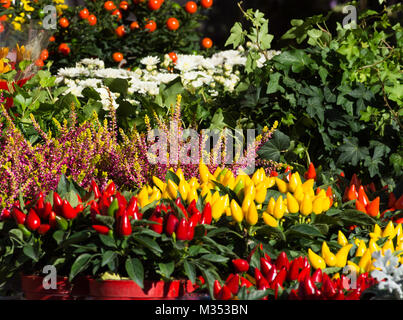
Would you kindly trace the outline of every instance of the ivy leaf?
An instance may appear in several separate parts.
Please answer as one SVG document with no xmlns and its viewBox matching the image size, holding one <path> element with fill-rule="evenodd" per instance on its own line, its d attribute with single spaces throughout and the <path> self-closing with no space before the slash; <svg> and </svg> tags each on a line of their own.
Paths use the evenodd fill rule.
<svg viewBox="0 0 403 320">
<path fill-rule="evenodd" d="M 225 46 L 227 46 L 231 44 L 233 45 L 233 48 L 237 48 L 240 45 L 244 43 L 245 39 L 245 33 L 242 28 L 242 24 L 238 22 L 236 22 L 230 31 L 230 36 L 227 40 L 225 44 Z"/>
<path fill-rule="evenodd" d="M 260 157 L 268 160 L 279 161 L 282 153 L 286 152 L 290 146 L 290 138 L 279 130 L 277 130 L 273 133 L 273 137 L 264 144 L 257 152 Z"/>
<path fill-rule="evenodd" d="M 346 163 L 350 163 L 354 166 L 356 166 L 360 160 L 365 160 L 368 155 L 369 157 L 369 153 L 368 148 L 364 147 L 360 147 L 358 144 L 358 138 L 354 137 L 347 137 L 349 138 L 344 138 L 344 144 L 339 147 L 339 150 L 341 153 L 337 161 L 337 162 L 341 164 Z"/>
</svg>

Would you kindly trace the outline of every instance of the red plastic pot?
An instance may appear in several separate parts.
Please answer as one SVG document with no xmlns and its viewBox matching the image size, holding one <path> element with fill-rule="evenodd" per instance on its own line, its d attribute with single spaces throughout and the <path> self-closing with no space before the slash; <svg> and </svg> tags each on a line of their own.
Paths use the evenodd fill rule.
<svg viewBox="0 0 403 320">
<path fill-rule="evenodd" d="M 129 280 L 97 280 L 91 279 L 89 282 L 89 299 L 98 300 L 172 300 L 179 299 L 194 291 L 197 288 L 188 280 L 175 280 L 167 282 L 163 281 L 144 281 L 144 287 L 143 289 L 133 281 Z"/>
<path fill-rule="evenodd" d="M 24 294 L 24 298 L 28 300 L 72 300 L 71 291 L 71 285 L 67 277 L 57 276 L 57 289 L 45 289 L 43 286 L 43 276 L 29 275 L 21 275 L 22 286 L 22 290 Z"/>
</svg>

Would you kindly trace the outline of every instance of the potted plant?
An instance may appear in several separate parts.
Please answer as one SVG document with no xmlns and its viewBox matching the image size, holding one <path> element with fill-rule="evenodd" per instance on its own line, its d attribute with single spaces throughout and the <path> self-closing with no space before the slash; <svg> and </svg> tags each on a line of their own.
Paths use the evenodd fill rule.
<svg viewBox="0 0 403 320">
<path fill-rule="evenodd" d="M 89 281 L 89 299 L 178 299 L 195 290 L 200 284 L 198 276 L 201 276 L 207 287 L 212 290 L 214 280 L 219 277 L 218 268 L 226 267 L 226 263 L 233 254 L 231 250 L 217 243 L 207 235 L 207 230 L 216 228 L 211 225 L 211 208 L 209 204 L 203 205 L 203 197 L 197 203 L 194 199 L 188 206 L 178 191 L 176 201 L 161 196 L 161 191 L 156 188 L 143 188 L 135 195 L 129 192 L 119 193 L 112 182 L 102 193 L 93 181 L 92 188 L 94 199 L 90 201 L 90 209 L 83 212 L 89 226 L 79 232 L 89 232 L 90 236 L 71 249 L 71 255 L 75 257 L 68 279 L 72 282 L 78 275 L 88 275 L 92 277 Z M 149 202 L 143 207 L 139 205 L 144 203 L 144 195 Z"/>
<path fill-rule="evenodd" d="M 69 254 L 66 244 L 72 245 L 80 241 L 84 235 L 80 231 L 83 220 L 81 214 L 84 207 L 81 201 L 84 191 L 77 186 L 82 196 L 75 188 L 73 182 L 67 181 L 63 175 L 59 182 L 57 191 L 49 193 L 46 197 L 41 193 L 34 199 L 23 201 L 22 197 L 9 209 L 3 209 L 0 220 L 2 249 L 0 263 L 0 270 L 1 278 L 7 281 L 20 278 L 22 290 L 26 299 L 51 299 L 64 300 L 79 296 L 86 296 L 85 283 L 80 279 L 76 279 L 76 283 L 70 283 L 67 277 L 72 258 Z M 47 287 L 45 276 L 55 267 L 56 287 Z"/>
</svg>

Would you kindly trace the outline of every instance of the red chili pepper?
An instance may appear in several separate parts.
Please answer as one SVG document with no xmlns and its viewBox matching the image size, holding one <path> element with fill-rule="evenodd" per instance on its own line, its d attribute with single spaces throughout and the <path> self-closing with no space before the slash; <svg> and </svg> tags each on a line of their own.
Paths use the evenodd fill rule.
<svg viewBox="0 0 403 320">
<path fill-rule="evenodd" d="M 232 294 L 230 289 L 225 285 L 221 288 L 221 289 L 218 295 L 217 299 L 220 300 L 228 300 L 232 298 Z"/>
<path fill-rule="evenodd" d="M 360 300 L 361 295 L 361 291 L 358 289 L 354 290 L 349 291 L 345 297 L 345 300 Z"/>
<path fill-rule="evenodd" d="M 276 277 L 278 273 L 276 269 L 277 268 L 271 268 L 269 271 L 268 276 L 267 274 L 266 278 L 269 284 L 273 284 L 272 283 Z"/>
<path fill-rule="evenodd" d="M 322 285 L 322 290 L 325 296 L 330 299 L 334 297 L 337 293 L 336 287 L 335 287 L 333 283 L 327 275 L 326 272 L 323 276 Z"/>
<path fill-rule="evenodd" d="M 84 206 L 82 204 L 78 204 L 74 209 L 75 210 L 77 214 L 82 212 L 84 210 Z"/>
<path fill-rule="evenodd" d="M 345 300 L 345 297 L 342 289 L 339 289 L 337 292 L 337 293 L 333 300 Z"/>
<path fill-rule="evenodd" d="M 323 300 L 325 298 L 321 290 L 320 289 L 316 289 L 315 294 L 313 298 L 315 300 Z"/>
<path fill-rule="evenodd" d="M 189 205 L 187 209 L 187 211 L 191 217 L 194 213 L 196 209 L 197 210 L 196 204 L 196 200 L 194 198 L 191 203 Z"/>
<path fill-rule="evenodd" d="M 287 276 L 287 271 L 284 266 L 278 273 L 276 277 L 273 282 L 271 287 L 274 289 L 275 289 L 277 284 L 278 284 L 282 287 L 285 280 Z"/>
<path fill-rule="evenodd" d="M 316 180 L 316 171 L 314 166 L 312 162 L 309 165 L 308 171 L 304 174 L 305 179 L 312 179 Z"/>
<path fill-rule="evenodd" d="M 107 187 L 103 193 L 108 197 L 109 197 L 115 194 L 116 190 L 116 186 L 114 182 L 112 181 Z"/>
<path fill-rule="evenodd" d="M 99 188 L 94 179 L 92 179 L 91 184 L 91 189 L 94 194 L 94 198 L 97 199 L 101 197 L 101 193 Z"/>
<path fill-rule="evenodd" d="M 248 288 L 254 285 L 247 279 L 243 277 L 241 277 L 240 280 L 241 282 L 240 287 L 246 286 Z"/>
<path fill-rule="evenodd" d="M 217 280 L 215 280 L 213 286 L 213 293 L 215 298 L 218 299 L 219 294 L 222 288 L 222 287 L 219 281 Z"/>
<path fill-rule="evenodd" d="M 53 211 L 51 211 L 48 217 L 49 225 L 50 225 L 52 229 L 53 228 L 57 225 L 56 217 L 56 213 Z"/>
<path fill-rule="evenodd" d="M 204 208 L 202 213 L 202 217 L 201 224 L 211 224 L 212 220 L 212 217 L 211 206 L 209 202 L 207 202 Z"/>
<path fill-rule="evenodd" d="M 363 213 L 367 213 L 366 207 L 361 201 L 357 199 L 355 203 L 355 206 L 357 210 L 363 212 Z"/>
<path fill-rule="evenodd" d="M 34 231 L 38 229 L 41 223 L 39 216 L 37 214 L 34 209 L 31 208 L 29 211 L 28 215 L 26 217 L 25 221 L 25 225 L 29 230 Z"/>
<path fill-rule="evenodd" d="M 118 230 L 118 234 L 122 236 L 127 236 L 131 235 L 132 231 L 132 227 L 128 216 L 127 214 L 124 214 L 118 219 L 119 223 Z"/>
<path fill-rule="evenodd" d="M 230 289 L 231 293 L 235 295 L 238 293 L 239 288 L 239 284 L 240 278 L 238 274 L 235 274 L 230 280 L 226 282 L 226 286 Z"/>
<path fill-rule="evenodd" d="M 24 224 L 26 219 L 26 214 L 19 209 L 15 207 L 12 210 L 12 215 L 15 220 L 17 224 Z"/>
<path fill-rule="evenodd" d="M 189 219 L 189 226 L 190 228 L 194 228 L 198 225 L 201 215 L 201 213 L 199 212 L 195 212 Z"/>
<path fill-rule="evenodd" d="M 297 280 L 298 278 L 300 268 L 302 267 L 300 259 L 293 259 L 291 263 L 287 275 L 287 280 L 290 281 Z"/>
<path fill-rule="evenodd" d="M 262 257 L 260 259 L 260 268 L 264 276 L 267 277 L 271 269 L 273 269 L 274 265 L 266 259 Z"/>
<path fill-rule="evenodd" d="M 369 201 L 368 196 L 367 196 L 363 186 L 361 185 L 358 190 L 358 200 L 363 204 L 364 204 L 365 208 L 369 203 Z"/>
<path fill-rule="evenodd" d="M 186 219 L 188 219 L 188 213 L 184 206 L 183 205 L 180 198 L 178 197 L 175 202 L 176 205 L 180 208 Z"/>
<path fill-rule="evenodd" d="M 54 210 L 56 214 L 61 215 L 62 211 L 63 200 L 62 199 L 57 192 L 54 192 L 53 195 L 53 210 Z"/>
<path fill-rule="evenodd" d="M 368 215 L 370 215 L 372 217 L 376 217 L 379 213 L 380 198 L 379 196 L 377 197 L 366 206 L 368 207 L 366 207 Z"/>
<path fill-rule="evenodd" d="M 248 271 L 249 269 L 249 265 L 248 261 L 247 261 L 243 259 L 236 259 L 232 260 L 233 265 L 236 271 L 236 272 L 243 273 Z"/>
<path fill-rule="evenodd" d="M 126 211 L 129 216 L 129 217 L 133 217 L 135 220 L 139 220 L 139 214 L 138 201 L 137 197 L 133 196 L 130 200 L 128 205 L 126 209 Z"/>
<path fill-rule="evenodd" d="M 77 214 L 76 210 L 73 208 L 67 200 L 63 200 L 62 207 L 62 213 L 61 215 L 66 219 L 72 219 L 76 218 Z"/>
<path fill-rule="evenodd" d="M 92 225 L 92 228 L 97 231 L 97 232 L 101 234 L 106 235 L 108 234 L 110 229 L 106 226 L 100 225 Z"/>
<path fill-rule="evenodd" d="M 403 208 L 403 194 L 395 201 L 394 206 L 394 208 L 397 210 L 402 210 Z"/>
<path fill-rule="evenodd" d="M 278 172 L 274 170 L 271 170 L 270 173 L 270 177 L 277 177 L 278 176 Z"/>
<path fill-rule="evenodd" d="M 310 266 L 306 266 L 308 267 L 304 267 L 298 276 L 298 281 L 302 281 L 305 277 L 310 276 Z"/>
<path fill-rule="evenodd" d="M 388 203 L 387 208 L 392 208 L 394 205 L 396 201 L 396 198 L 393 192 L 391 192 L 390 194 L 389 192 Z"/>
<path fill-rule="evenodd" d="M 42 212 L 41 218 L 46 219 L 47 219 L 49 215 L 52 210 L 52 206 L 50 202 L 47 202 L 44 204 L 44 208 Z"/>
<path fill-rule="evenodd" d="M 257 286 L 258 290 L 265 290 L 270 288 L 270 284 L 269 283 L 265 278 L 261 278 L 258 282 L 257 280 Z"/>
<path fill-rule="evenodd" d="M 11 216 L 11 214 L 9 210 L 4 208 L 2 211 L 1 215 L 0 216 L 0 221 L 2 221 L 10 218 Z"/>
<path fill-rule="evenodd" d="M 360 184 L 361 186 L 361 182 L 358 178 L 356 174 L 357 173 L 354 173 L 351 179 L 350 184 L 350 185 L 354 184 L 356 188 L 359 188 Z"/>
<path fill-rule="evenodd" d="M 45 208 L 44 197 L 42 192 L 40 192 L 38 196 L 38 198 L 37 202 L 35 206 L 35 209 L 37 213 L 40 217 L 43 217 L 43 213 Z"/>
<path fill-rule="evenodd" d="M 321 283 L 322 281 L 322 271 L 319 267 L 313 274 L 311 277 L 312 281 L 314 282 Z"/>
<path fill-rule="evenodd" d="M 255 267 L 254 272 L 254 274 L 256 282 L 257 282 L 261 279 L 264 278 L 263 274 L 261 272 L 258 268 Z"/>
<path fill-rule="evenodd" d="M 120 207 L 116 210 L 115 215 L 115 219 L 119 219 L 122 216 L 126 214 L 127 215 L 126 209 L 124 207 Z M 130 221 L 130 216 L 129 219 Z"/>
<path fill-rule="evenodd" d="M 118 199 L 118 203 L 119 207 L 127 208 L 125 207 L 127 207 L 127 201 L 125 197 L 119 192 L 116 193 L 116 198 Z"/>
<path fill-rule="evenodd" d="M 52 227 L 48 224 L 41 224 L 38 229 L 39 230 L 37 230 L 40 235 L 45 235 L 50 229 Z"/>
<path fill-rule="evenodd" d="M 317 289 L 314 283 L 309 276 L 306 276 L 299 284 L 299 292 L 301 296 L 301 298 L 312 299 L 314 296 Z"/>
<path fill-rule="evenodd" d="M 179 219 L 172 213 L 171 212 L 168 216 L 166 225 L 166 229 L 165 230 L 168 235 L 172 235 L 176 230 L 179 223 Z"/>
<path fill-rule="evenodd" d="M 162 216 L 158 216 L 154 214 L 150 217 L 150 221 L 156 222 L 158 224 L 153 224 L 150 226 L 151 230 L 152 230 L 157 233 L 160 234 L 163 232 L 163 218 Z"/>
<path fill-rule="evenodd" d="M 98 203 L 95 201 L 91 201 L 90 206 L 90 213 L 92 221 L 96 221 L 95 220 L 96 215 L 100 215 L 99 206 L 98 208 Z"/>
<path fill-rule="evenodd" d="M 289 267 L 289 261 L 285 252 L 281 252 L 277 258 L 275 263 L 277 270 L 279 270 L 283 267 L 285 267 L 288 271 Z"/>
<path fill-rule="evenodd" d="M 190 240 L 189 241 L 193 240 L 194 236 L 195 226 L 190 226 L 188 222 L 187 231 L 187 236 L 186 240 Z"/>
<path fill-rule="evenodd" d="M 352 200 L 356 200 L 358 197 L 358 191 L 357 193 L 355 184 L 351 184 L 348 190 L 347 195 L 347 200 L 351 201 Z"/>
<path fill-rule="evenodd" d="M 187 240 L 188 236 L 188 223 L 186 219 L 187 218 L 182 218 L 179 223 L 176 230 L 176 236 L 178 240 Z"/>
</svg>

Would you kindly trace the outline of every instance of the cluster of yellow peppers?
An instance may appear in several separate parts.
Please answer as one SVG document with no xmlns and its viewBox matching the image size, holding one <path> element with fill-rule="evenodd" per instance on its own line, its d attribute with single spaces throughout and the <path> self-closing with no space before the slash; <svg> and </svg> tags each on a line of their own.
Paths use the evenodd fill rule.
<svg viewBox="0 0 403 320">
<path fill-rule="evenodd" d="M 212 174 L 204 163 L 199 163 L 199 170 L 200 181 L 194 177 L 187 181 L 180 167 L 175 171 L 168 169 L 175 173 L 179 179 L 179 185 L 169 179 L 167 183 L 154 176 L 153 179 L 154 187 L 144 186 L 138 194 L 139 204 L 142 208 L 151 202 L 162 198 L 175 200 L 179 193 L 182 199 L 188 204 L 202 196 L 205 204 L 209 202 L 212 208 L 212 218 L 217 221 L 224 215 L 231 217 L 236 224 L 245 221 L 249 225 L 255 225 L 259 219 L 258 210 L 263 210 L 263 204 L 266 200 L 267 190 L 275 186 L 285 196 L 279 196 L 276 201 L 272 196 L 262 214 L 264 223 L 273 227 L 278 227 L 280 221 L 285 214 L 300 212 L 304 217 L 312 213 L 319 214 L 328 210 L 332 204 L 331 196 L 327 195 L 325 190 L 318 188 L 316 196 L 313 188 L 314 180 L 310 179 L 302 183 L 298 172 L 291 174 L 288 182 L 276 177 L 266 176 L 264 169 L 260 168 L 250 177 L 242 171 L 235 177 L 232 171 L 218 167 Z M 238 203 L 235 199 L 230 200 L 229 194 L 221 195 L 215 182 L 217 182 L 233 191 L 242 203 Z"/>
<path fill-rule="evenodd" d="M 378 224 L 375 224 L 373 232 L 370 235 L 369 241 L 362 239 L 355 239 L 354 242 L 357 247 L 355 254 L 355 257 L 360 257 L 358 265 L 347 258 L 354 244 L 349 243 L 343 232 L 339 231 L 338 236 L 338 243 L 342 246 L 336 254 L 333 254 L 330 250 L 326 242 L 322 243 L 321 255 L 316 254 L 310 249 L 308 249 L 308 257 L 312 265 L 316 269 L 320 268 L 323 269 L 327 267 L 344 267 L 347 265 L 351 267 L 357 274 L 368 272 L 370 272 L 375 269 L 372 263 L 376 261 L 372 258 L 372 254 L 377 251 L 382 251 L 383 255 L 388 249 L 393 252 L 403 250 L 403 230 L 401 224 L 398 224 L 395 228 L 391 220 L 386 227 L 382 231 Z M 381 248 L 376 243 L 379 238 L 387 238 L 388 238 Z M 403 264 L 403 251 L 400 255 L 399 262 Z M 394 246 L 393 240 L 396 236 L 396 246 Z"/>
</svg>

